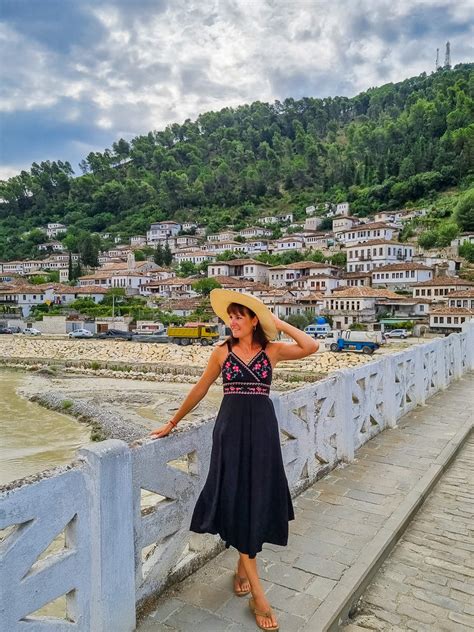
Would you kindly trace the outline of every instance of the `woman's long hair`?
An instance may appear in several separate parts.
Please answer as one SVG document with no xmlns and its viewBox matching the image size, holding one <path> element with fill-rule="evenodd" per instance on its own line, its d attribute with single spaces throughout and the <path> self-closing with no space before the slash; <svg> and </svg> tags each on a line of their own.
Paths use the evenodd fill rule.
<svg viewBox="0 0 474 632">
<path fill-rule="evenodd" d="M 230 316 L 232 314 L 247 315 L 252 318 L 257 316 L 251 309 L 246 306 L 236 302 L 231 302 L 227 308 L 227 312 Z M 258 343 L 264 349 L 269 341 L 259 321 L 258 321 L 253 334 L 252 343 Z M 238 343 L 238 339 L 231 334 L 229 338 L 232 346 Z"/>
</svg>

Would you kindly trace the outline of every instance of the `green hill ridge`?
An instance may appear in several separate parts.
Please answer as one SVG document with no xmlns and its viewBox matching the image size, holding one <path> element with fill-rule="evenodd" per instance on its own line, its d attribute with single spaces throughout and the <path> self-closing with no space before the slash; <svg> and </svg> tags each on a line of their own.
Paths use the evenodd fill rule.
<svg viewBox="0 0 474 632">
<path fill-rule="evenodd" d="M 151 222 L 167 219 L 200 221 L 213 231 L 232 223 L 238 230 L 254 222 L 259 216 L 293 210 L 296 219 L 303 217 L 305 206 L 326 201 L 350 201 L 352 214 L 365 216 L 377 210 L 398 208 L 420 198 L 431 199 L 447 188 L 470 189 L 474 171 L 474 64 L 464 64 L 366 90 L 353 98 L 342 97 L 289 99 L 271 104 L 259 102 L 202 114 L 195 121 L 187 120 L 130 140 L 120 139 L 103 152 L 91 152 L 80 164 L 77 174 L 67 161 L 33 163 L 31 169 L 0 183 L 0 259 L 8 260 L 32 256 L 41 234 L 22 235 L 49 222 L 63 222 L 75 234 L 107 231 L 125 238 L 145 232 Z"/>
</svg>

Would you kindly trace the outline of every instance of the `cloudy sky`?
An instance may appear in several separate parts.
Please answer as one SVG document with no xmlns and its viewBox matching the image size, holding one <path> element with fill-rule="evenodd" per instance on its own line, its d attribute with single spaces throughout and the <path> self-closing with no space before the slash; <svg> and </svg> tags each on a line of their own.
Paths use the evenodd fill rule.
<svg viewBox="0 0 474 632">
<path fill-rule="evenodd" d="M 470 0 L 209 0 L 0 0 L 0 109 L 1 125 L 0 178 L 10 177 L 35 161 L 60 159 L 69 160 L 77 173 L 77 163 L 91 151 L 102 150 L 120 137 L 129 138 L 205 112 L 259 100 L 269 102 L 287 97 L 353 95 L 367 88 L 433 70 L 437 46 L 443 60 L 445 42 L 450 39 L 453 64 L 474 60 L 474 16 Z"/>
</svg>

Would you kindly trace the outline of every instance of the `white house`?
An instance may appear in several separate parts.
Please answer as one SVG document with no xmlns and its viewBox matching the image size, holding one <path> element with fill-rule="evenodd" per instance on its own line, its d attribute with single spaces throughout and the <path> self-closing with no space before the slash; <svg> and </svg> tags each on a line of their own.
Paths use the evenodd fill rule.
<svg viewBox="0 0 474 632">
<path fill-rule="evenodd" d="M 304 244 L 307 249 L 313 249 L 317 250 L 324 249 L 328 248 L 330 240 L 332 242 L 332 237 L 326 233 L 308 233 L 303 236 Z"/>
<path fill-rule="evenodd" d="M 249 279 L 256 282 L 263 283 L 268 283 L 270 265 L 251 259 L 235 259 L 226 261 L 218 261 L 208 265 L 208 277 L 225 276 L 234 277 L 240 279 Z"/>
<path fill-rule="evenodd" d="M 192 230 L 197 228 L 198 227 L 196 223 L 191 221 L 187 221 L 182 223 L 182 231 L 187 232 L 192 231 Z"/>
<path fill-rule="evenodd" d="M 38 250 L 43 251 L 47 251 L 49 250 L 55 252 L 61 252 L 65 249 L 62 243 L 57 241 L 50 241 L 52 242 L 47 242 L 40 244 L 37 246 Z"/>
<path fill-rule="evenodd" d="M 398 300 L 399 296 L 389 290 L 385 290 L 362 286 L 338 289 L 333 291 L 331 295 L 324 297 L 324 308 L 322 313 L 331 316 L 333 321 L 333 327 L 336 329 L 348 329 L 353 323 L 370 323 L 375 321 L 377 312 L 377 302 L 387 299 Z"/>
<path fill-rule="evenodd" d="M 304 226 L 304 230 L 311 231 L 315 231 L 319 228 L 323 221 L 323 218 L 318 216 L 310 216 L 305 219 Z"/>
<path fill-rule="evenodd" d="M 240 234 L 236 231 L 230 230 L 226 230 L 218 233 L 209 234 L 207 237 L 207 242 L 223 242 L 235 240 L 235 238 Z"/>
<path fill-rule="evenodd" d="M 441 302 L 446 303 L 449 295 L 453 292 L 457 292 L 465 290 L 469 290 L 474 287 L 474 283 L 457 277 L 442 276 L 440 277 L 435 277 L 430 280 L 424 282 L 418 283 L 413 286 L 413 297 L 426 298 L 436 303 Z"/>
<path fill-rule="evenodd" d="M 146 245 L 146 236 L 144 235 L 135 235 L 130 238 L 130 245 L 133 246 L 141 246 Z"/>
<path fill-rule="evenodd" d="M 278 239 L 271 242 L 273 251 L 278 252 L 276 253 L 283 252 L 294 250 L 300 250 L 304 248 L 304 241 L 302 238 L 290 237 L 292 236 Z"/>
<path fill-rule="evenodd" d="M 266 216 L 264 217 L 260 218 L 259 217 L 258 222 L 265 225 L 271 225 L 277 223 L 278 223 L 278 218 L 275 216 Z"/>
<path fill-rule="evenodd" d="M 305 208 L 306 215 L 308 215 L 310 216 L 314 214 L 316 210 L 316 207 L 313 205 L 311 205 Z"/>
<path fill-rule="evenodd" d="M 414 247 L 408 244 L 400 243 L 382 239 L 380 240 L 374 240 L 346 246 L 347 261 L 346 268 L 347 272 L 368 272 L 377 267 L 388 265 L 394 263 L 409 261 L 413 258 Z"/>
<path fill-rule="evenodd" d="M 336 206 L 335 211 L 335 215 L 349 215 L 349 204 L 348 202 L 344 202 L 342 203 L 338 203 Z"/>
<path fill-rule="evenodd" d="M 318 273 L 320 274 L 314 274 L 303 276 L 296 280 L 292 286 L 311 292 L 327 293 L 340 286 L 341 284 L 341 279 L 331 274 Z"/>
<path fill-rule="evenodd" d="M 46 229 L 46 233 L 49 239 L 50 238 L 54 238 L 58 236 L 59 234 L 67 232 L 67 226 L 61 223 L 48 223 Z"/>
<path fill-rule="evenodd" d="M 272 235 L 273 231 L 269 229 L 262 227 L 257 227 L 253 226 L 240 230 L 239 233 L 240 236 L 245 238 L 268 237 Z"/>
<path fill-rule="evenodd" d="M 239 252 L 246 253 L 248 249 L 246 244 L 241 242 L 233 241 L 222 241 L 218 242 L 211 242 L 206 245 L 206 251 L 215 254 L 220 254 L 227 251 L 235 251 Z"/>
<path fill-rule="evenodd" d="M 464 322 L 474 319 L 474 287 L 467 290 L 455 291 L 450 293 L 447 298 L 447 305 L 433 307 L 430 312 L 430 328 L 435 330 L 450 331 L 461 330 Z"/>
<path fill-rule="evenodd" d="M 338 235 L 340 241 L 347 245 L 378 239 L 388 240 L 392 240 L 398 232 L 395 228 L 386 224 L 377 222 L 358 225 L 342 231 Z"/>
<path fill-rule="evenodd" d="M 182 228 L 181 224 L 171 220 L 166 221 L 156 222 L 151 224 L 146 236 L 148 245 L 155 245 L 162 241 L 166 241 L 167 238 L 176 236 Z"/>
<path fill-rule="evenodd" d="M 216 259 L 216 255 L 203 250 L 189 250 L 185 251 L 177 251 L 174 255 L 174 260 L 178 263 L 186 262 L 190 262 L 196 265 L 200 264 L 207 261 L 213 261 Z"/>
<path fill-rule="evenodd" d="M 246 253 L 251 254 L 263 252 L 267 252 L 269 248 L 267 240 L 252 240 L 250 241 L 246 241 L 245 245 L 246 247 Z"/>
<path fill-rule="evenodd" d="M 336 275 L 340 269 L 329 264 L 319 263 L 311 261 L 302 261 L 290 264 L 274 266 L 269 268 L 269 282 L 272 287 L 286 287 L 290 286 L 298 279 L 302 277 L 306 277 L 318 274 L 324 274 L 330 276 Z"/>
<path fill-rule="evenodd" d="M 335 237 L 338 237 L 340 232 L 341 233 L 348 230 L 357 225 L 361 223 L 359 219 L 351 216 L 335 216 L 332 222 L 332 230 Z"/>
<path fill-rule="evenodd" d="M 372 287 L 378 287 L 383 286 L 392 289 L 404 289 L 418 283 L 431 280 L 433 277 L 433 273 L 432 269 L 421 264 L 410 262 L 404 263 L 396 263 L 374 268 L 371 273 L 372 277 Z"/>
<path fill-rule="evenodd" d="M 189 247 L 196 247 L 199 241 L 197 237 L 188 235 L 183 235 L 181 236 L 176 237 L 176 247 L 178 248 Z"/>
</svg>

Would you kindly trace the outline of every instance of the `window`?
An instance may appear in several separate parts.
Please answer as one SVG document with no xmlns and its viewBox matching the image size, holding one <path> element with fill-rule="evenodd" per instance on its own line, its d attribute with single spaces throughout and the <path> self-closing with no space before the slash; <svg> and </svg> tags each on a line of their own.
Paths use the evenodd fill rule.
<svg viewBox="0 0 474 632">
<path fill-rule="evenodd" d="M 433 320 L 435 321 L 433 322 L 437 324 L 438 322 L 438 317 L 436 316 L 434 316 Z"/>
<path fill-rule="evenodd" d="M 449 315 L 446 319 L 447 324 L 451 324 L 452 320 L 452 319 Z"/>
</svg>

